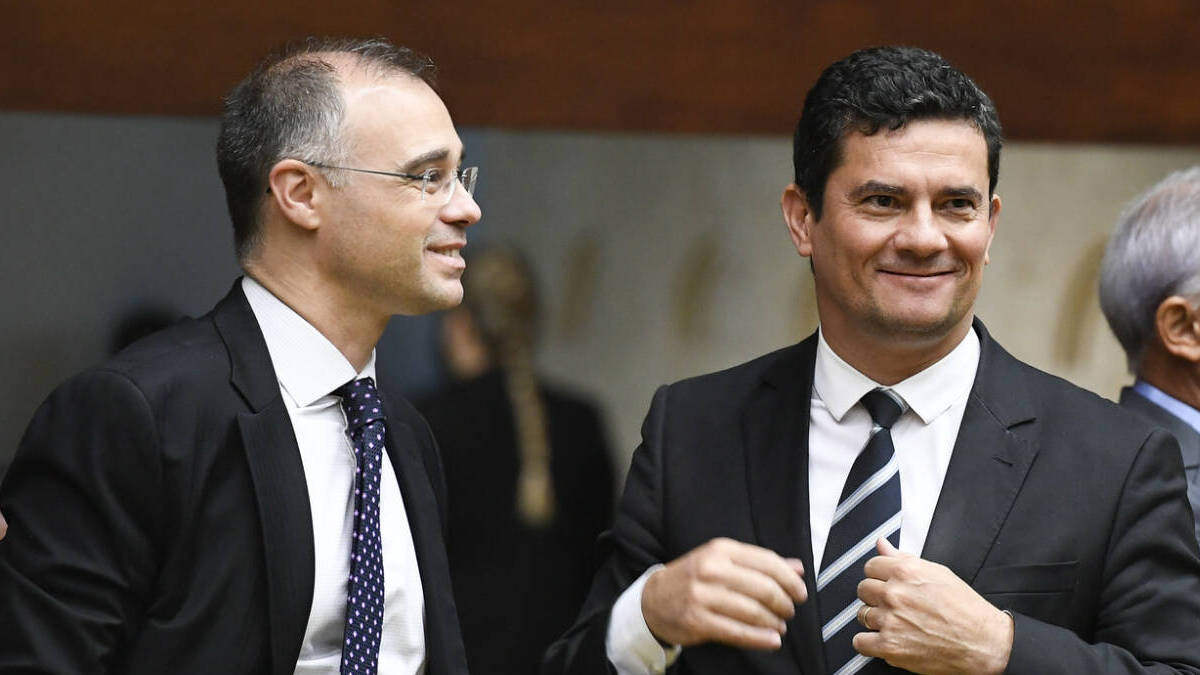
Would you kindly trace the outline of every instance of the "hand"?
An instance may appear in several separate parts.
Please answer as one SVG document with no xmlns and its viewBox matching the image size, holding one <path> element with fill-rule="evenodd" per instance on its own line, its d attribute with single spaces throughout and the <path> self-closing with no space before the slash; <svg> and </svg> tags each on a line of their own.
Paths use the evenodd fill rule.
<svg viewBox="0 0 1200 675">
<path fill-rule="evenodd" d="M 1012 618 L 989 603 L 946 567 L 897 550 L 882 537 L 877 544 L 878 555 L 865 564 L 866 579 L 859 584 L 858 596 L 866 605 L 859 613 L 859 619 L 871 632 L 857 633 L 853 642 L 855 649 L 865 655 L 881 658 L 893 666 L 928 675 L 968 673 L 1001 673 L 1007 665 L 1013 638 Z"/>
<path fill-rule="evenodd" d="M 0 513 L 0 541 L 4 538 L 6 534 L 8 529 L 6 520 L 4 518 L 2 513 Z"/>
<path fill-rule="evenodd" d="M 785 621 L 795 615 L 795 605 L 807 600 L 807 592 L 802 578 L 803 566 L 798 559 L 785 559 L 768 549 L 728 539 L 714 539 L 672 562 L 649 577 L 643 589 L 642 610 L 647 625 L 656 638 L 663 642 L 685 646 L 708 642 L 718 642 L 738 647 L 758 649 L 779 649 L 786 628 Z"/>
</svg>

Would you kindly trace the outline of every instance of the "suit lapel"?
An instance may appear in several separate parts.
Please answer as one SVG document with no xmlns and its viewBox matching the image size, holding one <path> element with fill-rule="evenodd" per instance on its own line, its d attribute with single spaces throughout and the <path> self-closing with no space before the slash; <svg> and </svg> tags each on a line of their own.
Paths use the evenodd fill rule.
<svg viewBox="0 0 1200 675">
<path fill-rule="evenodd" d="M 1037 453 L 1037 448 L 1010 430 L 1015 426 L 1036 421 L 1018 363 L 992 340 L 977 319 L 974 328 L 979 334 L 981 345 L 980 363 L 922 553 L 923 558 L 946 565 L 959 577 L 971 584 L 986 557 L 1006 518 Z"/>
<path fill-rule="evenodd" d="M 430 477 L 423 460 L 421 450 L 425 445 L 419 443 L 412 426 L 404 420 L 411 419 L 385 393 L 384 402 L 388 417 L 387 450 L 398 480 L 416 553 L 426 611 L 425 634 L 428 674 L 433 675 L 446 675 L 466 672 L 465 653 L 458 642 L 457 620 L 442 533 L 442 520 Z"/>
<path fill-rule="evenodd" d="M 267 348 L 256 320 L 242 291 L 239 279 L 232 292 L 214 309 L 213 320 L 228 349 L 231 365 L 231 382 L 247 403 L 249 411 L 238 415 L 237 423 L 253 482 L 262 531 L 267 583 L 268 613 L 272 673 L 283 674 L 294 670 L 310 611 L 315 568 L 312 538 L 311 511 L 303 468 L 293 428 L 283 402 Z"/>
<path fill-rule="evenodd" d="M 743 436 L 751 514 L 759 544 L 785 557 L 798 558 L 803 561 L 810 600 L 798 607 L 784 640 L 803 673 L 824 673 L 823 653 L 816 602 L 815 578 L 809 521 L 808 468 L 808 441 L 809 415 L 816 342 L 815 335 L 784 353 L 764 374 L 763 379 L 751 397 L 743 417 Z"/>
</svg>

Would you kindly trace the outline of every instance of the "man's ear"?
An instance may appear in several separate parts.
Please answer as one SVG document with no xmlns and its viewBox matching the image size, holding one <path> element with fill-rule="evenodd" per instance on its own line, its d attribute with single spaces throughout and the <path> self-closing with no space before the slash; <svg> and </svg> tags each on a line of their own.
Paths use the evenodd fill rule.
<svg viewBox="0 0 1200 675">
<path fill-rule="evenodd" d="M 1176 357 L 1194 363 L 1200 363 L 1200 306 L 1193 305 L 1187 298 L 1178 295 L 1168 297 L 1160 303 L 1155 313 L 1155 323 L 1158 336 L 1165 350 Z"/>
<path fill-rule="evenodd" d="M 324 184 L 314 168 L 295 159 L 284 159 L 274 165 L 268 174 L 268 188 L 269 196 L 275 206 L 287 220 L 305 229 L 314 230 L 319 226 L 320 220 L 316 207 L 317 193 Z"/>
<path fill-rule="evenodd" d="M 990 261 L 990 247 L 993 240 L 998 225 L 1001 208 L 1001 200 L 999 194 L 992 194 L 989 204 L 988 222 L 989 232 L 987 245 L 984 256 L 984 264 L 987 265 Z"/>
<path fill-rule="evenodd" d="M 811 257 L 813 250 L 811 236 L 815 218 L 806 195 L 796 184 L 792 183 L 785 188 L 781 198 L 781 210 L 791 238 L 798 253 L 805 257 Z"/>
</svg>

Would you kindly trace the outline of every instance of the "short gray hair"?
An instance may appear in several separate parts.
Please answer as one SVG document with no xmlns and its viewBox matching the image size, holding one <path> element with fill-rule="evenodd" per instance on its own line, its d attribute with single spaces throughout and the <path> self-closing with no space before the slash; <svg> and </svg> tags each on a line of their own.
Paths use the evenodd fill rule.
<svg viewBox="0 0 1200 675">
<path fill-rule="evenodd" d="M 1125 209 L 1107 246 L 1101 267 L 1099 288 L 1101 308 L 1113 332 L 1125 350 L 1129 369 L 1134 375 L 1138 372 L 1148 343 L 1156 333 L 1155 313 L 1163 300 L 1175 295 L 1190 297 L 1200 294 L 1200 165 L 1171 174 L 1131 202 Z"/>
</svg>

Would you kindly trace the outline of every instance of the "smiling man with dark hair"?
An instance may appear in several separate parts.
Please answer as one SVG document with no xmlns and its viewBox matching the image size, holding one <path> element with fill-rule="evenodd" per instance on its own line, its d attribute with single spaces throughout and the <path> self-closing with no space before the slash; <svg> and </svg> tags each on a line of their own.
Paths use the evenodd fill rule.
<svg viewBox="0 0 1200 675">
<path fill-rule="evenodd" d="M 934 53 L 914 48 L 864 49 L 827 68 L 808 95 L 794 140 L 795 180 L 782 193 L 782 213 L 796 251 L 811 261 L 821 328 L 807 340 L 737 367 L 662 387 L 654 395 L 612 532 L 605 539 L 607 556 L 576 624 L 548 653 L 542 673 L 802 673 L 814 675 L 911 671 L 918 673 L 1200 673 L 1200 569 L 1177 444 L 1169 437 L 1106 401 L 1016 360 L 996 343 L 973 312 L 1002 208 L 996 185 L 1001 142 L 1000 126 L 992 102 L 967 76 Z"/>
</svg>

